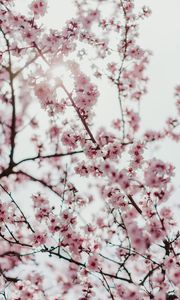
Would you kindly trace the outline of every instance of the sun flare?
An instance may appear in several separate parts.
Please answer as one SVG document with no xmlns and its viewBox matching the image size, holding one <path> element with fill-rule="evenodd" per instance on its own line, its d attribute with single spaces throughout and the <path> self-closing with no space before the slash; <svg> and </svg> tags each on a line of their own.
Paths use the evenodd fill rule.
<svg viewBox="0 0 180 300">
<path fill-rule="evenodd" d="M 51 78 L 62 78 L 66 76 L 64 75 L 66 75 L 68 71 L 66 67 L 65 66 L 61 64 L 62 65 L 57 65 L 52 68 L 50 72 Z"/>
<path fill-rule="evenodd" d="M 70 72 L 66 66 L 62 64 L 58 64 L 51 67 L 51 68 L 48 73 L 48 77 L 49 83 L 53 86 L 57 85 L 59 81 L 63 81 L 63 82 L 67 88 L 71 89 L 73 85 L 71 74 Z"/>
</svg>

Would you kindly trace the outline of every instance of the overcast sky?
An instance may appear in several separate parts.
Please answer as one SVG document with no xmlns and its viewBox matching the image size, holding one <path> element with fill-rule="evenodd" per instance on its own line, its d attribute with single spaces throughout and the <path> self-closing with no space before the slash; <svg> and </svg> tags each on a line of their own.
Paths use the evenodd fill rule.
<svg viewBox="0 0 180 300">
<path fill-rule="evenodd" d="M 150 79 L 148 87 L 148 94 L 144 99 L 142 107 L 141 106 L 144 126 L 156 128 L 166 116 L 170 114 L 172 110 L 174 98 L 173 99 L 174 86 L 180 83 L 180 60 L 179 56 L 180 50 L 180 0 L 174 0 L 169 1 L 165 0 L 136 0 L 135 2 L 136 6 L 147 5 L 152 9 L 152 15 L 146 20 L 141 22 L 139 43 L 141 44 L 143 48 L 150 49 L 153 53 L 150 64 L 148 68 L 148 75 Z M 46 25 L 57 29 L 63 26 L 66 20 L 74 15 L 72 0 L 48 0 L 49 6 L 48 12 L 45 16 L 43 20 Z M 24 11 L 27 7 L 29 0 L 15 0 L 21 11 Z M 153 125 L 152 122 L 152 116 L 153 118 Z"/>
<path fill-rule="evenodd" d="M 146 20 L 141 22 L 139 42 L 143 47 L 152 51 L 153 55 L 147 72 L 150 79 L 148 86 L 148 93 L 144 98 L 141 108 L 141 115 L 144 128 L 150 128 L 157 129 L 163 126 L 163 123 L 167 116 L 172 115 L 175 100 L 173 96 L 175 86 L 180 83 L 180 0 L 173 0 L 169 1 L 165 0 L 135 0 L 136 5 L 140 6 L 146 4 L 152 9 L 152 15 Z M 66 19 L 71 18 L 74 13 L 72 4 L 72 0 L 48 0 L 49 8 L 48 13 L 44 18 L 45 24 L 49 27 L 58 28 L 62 27 Z M 172 161 L 176 166 L 177 171 L 176 182 L 179 190 L 180 165 L 180 161 L 179 157 L 180 149 L 179 145 L 168 141 L 155 155 L 168 161 Z M 104 112 L 103 117 L 98 124 L 105 123 L 110 113 L 116 112 L 116 108 L 108 106 L 108 100 L 112 97 L 111 90 L 105 92 L 106 96 L 103 105 Z M 24 11 L 27 7 L 29 0 L 15 0 L 21 11 Z M 154 149 L 152 154 L 154 156 Z"/>
<path fill-rule="evenodd" d="M 148 86 L 148 93 L 144 98 L 141 108 L 141 115 L 144 127 L 157 129 L 162 126 L 167 116 L 171 115 L 175 107 L 173 107 L 175 100 L 173 96 L 175 86 L 180 83 L 180 0 L 174 0 L 168 1 L 166 0 L 135 0 L 136 5 L 140 6 L 146 4 L 152 9 L 152 16 L 141 22 L 139 42 L 143 48 L 150 49 L 153 53 L 150 64 L 148 68 L 149 83 Z M 73 12 L 71 0 L 50 0 L 49 12 L 45 19 L 48 25 L 55 27 L 62 26 L 67 16 L 70 16 Z M 176 167 L 176 177 L 174 180 L 177 185 L 177 189 L 173 198 L 176 203 L 178 203 L 179 192 L 180 162 L 179 153 L 180 155 L 180 146 L 175 143 L 167 142 L 158 151 L 152 150 L 152 155 L 155 155 L 168 161 L 172 161 Z M 109 105 L 102 121 L 105 121 L 109 114 Z M 113 95 L 109 95 L 110 99 Z M 112 114 L 114 109 L 112 106 Z M 107 103 L 109 100 L 107 96 Z"/>
</svg>

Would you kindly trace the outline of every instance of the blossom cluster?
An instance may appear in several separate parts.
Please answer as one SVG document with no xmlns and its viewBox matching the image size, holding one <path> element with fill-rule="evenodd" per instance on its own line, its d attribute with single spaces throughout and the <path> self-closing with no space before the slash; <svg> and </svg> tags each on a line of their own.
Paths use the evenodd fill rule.
<svg viewBox="0 0 180 300">
<path fill-rule="evenodd" d="M 0 4 L 0 85 L 1 89 L 0 132 L 2 138 L 0 142 L 0 276 L 0 294 L 4 299 L 15 300 L 65 300 L 69 299 L 86 300 L 110 299 L 115 300 L 154 300 L 177 299 L 180 295 L 179 250 L 180 246 L 176 210 L 171 201 L 174 190 L 173 179 L 176 170 L 172 164 L 155 157 L 149 156 L 149 149 L 154 142 L 159 146 L 167 137 L 178 142 L 180 138 L 178 130 L 179 121 L 180 87 L 176 87 L 175 92 L 177 116 L 170 116 L 161 130 L 142 130 L 141 123 L 140 104 L 147 91 L 148 76 L 146 71 L 151 53 L 138 45 L 139 21 L 150 15 L 150 9 L 144 6 L 140 9 L 136 8 L 136 2 L 132 0 L 112 1 L 97 0 L 91 1 L 71 0 L 77 14 L 65 23 L 63 28 L 47 30 L 40 22 L 45 13 L 48 13 L 48 1 L 32 0 L 25 16 L 16 10 L 16 1 L 2 0 Z M 100 114 L 104 117 L 104 104 L 106 100 L 114 108 L 114 116 L 109 116 L 111 126 L 98 126 L 96 111 L 101 102 Z M 54 68 L 63 65 L 67 74 L 53 75 Z M 111 89 L 111 97 L 104 92 L 106 85 Z"/>
</svg>

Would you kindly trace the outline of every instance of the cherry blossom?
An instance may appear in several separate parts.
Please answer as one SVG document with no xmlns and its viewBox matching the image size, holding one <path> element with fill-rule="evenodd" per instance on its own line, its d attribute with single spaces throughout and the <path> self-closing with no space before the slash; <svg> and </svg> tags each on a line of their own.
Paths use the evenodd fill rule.
<svg viewBox="0 0 180 300">
<path fill-rule="evenodd" d="M 92 1 L 76 0 L 70 1 L 76 13 L 60 28 L 47 29 L 42 18 L 48 11 L 50 1 L 33 0 L 26 4 L 27 11 L 24 15 L 18 11 L 16 1 L 2 0 L 0 4 L 0 75 L 1 99 L 0 118 L 0 181 L 0 297 L 4 300 L 30 299 L 35 300 L 64 300 L 73 299 L 81 300 L 100 299 L 123 300 L 178 299 L 180 295 L 179 249 L 180 245 L 176 204 L 172 201 L 176 194 L 176 167 L 154 152 L 151 156 L 152 147 L 162 147 L 167 140 L 178 143 L 180 139 L 179 124 L 180 102 L 180 86 L 175 82 L 175 101 L 174 112 L 168 116 L 161 128 L 144 130 L 141 123 L 141 104 L 145 95 L 148 91 L 148 65 L 152 52 L 139 46 L 138 38 L 140 21 L 151 15 L 151 9 L 145 6 L 138 8 L 136 1 L 130 0 L 112 1 L 96 0 Z M 101 122 L 104 117 L 104 104 L 107 100 L 114 109 L 114 115 L 109 114 L 105 127 Z M 54 73 L 55 69 L 63 67 L 65 74 Z M 106 85 L 111 90 L 111 94 L 106 95 Z"/>
<path fill-rule="evenodd" d="M 46 12 L 47 8 L 47 1 L 45 1 L 35 0 L 31 3 L 30 8 L 32 11 L 35 17 L 43 16 Z"/>
</svg>

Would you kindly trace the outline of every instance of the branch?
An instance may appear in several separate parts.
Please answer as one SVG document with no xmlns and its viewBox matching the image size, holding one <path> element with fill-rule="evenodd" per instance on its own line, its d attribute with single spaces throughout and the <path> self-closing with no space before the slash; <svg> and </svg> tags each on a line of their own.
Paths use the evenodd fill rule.
<svg viewBox="0 0 180 300">
<path fill-rule="evenodd" d="M 142 215 L 142 211 L 136 203 L 133 198 L 129 193 L 127 196 L 131 203 L 138 212 Z"/>
<path fill-rule="evenodd" d="M 11 174 L 13 173 L 13 167 L 16 165 L 14 164 L 10 166 L 6 169 L 4 169 L 0 175 L 0 178 L 7 177 Z"/>
<path fill-rule="evenodd" d="M 120 66 L 119 71 L 118 77 L 116 81 L 116 83 L 118 91 L 118 96 L 120 108 L 121 114 L 122 123 L 122 127 L 123 141 L 125 137 L 125 121 L 123 107 L 122 103 L 121 94 L 119 89 L 120 79 L 121 81 L 121 76 L 124 65 L 125 59 L 126 59 L 127 47 L 127 36 L 129 28 L 128 29 L 127 23 L 127 19 L 126 12 L 124 8 L 123 3 L 124 2 L 120 1 L 124 16 L 125 22 L 125 29 L 124 44 L 124 48 L 122 61 Z"/>
<path fill-rule="evenodd" d="M 82 153 L 85 151 L 81 150 L 78 150 L 80 151 L 76 151 L 65 153 L 57 153 L 46 155 L 42 155 L 38 154 L 37 156 L 32 157 L 23 159 L 15 164 L 15 166 L 16 166 L 24 162 L 29 161 L 34 161 L 38 159 L 43 159 L 50 158 L 59 157 L 70 156 L 76 154 Z"/>
<path fill-rule="evenodd" d="M 82 123 L 90 137 L 93 143 L 97 145 L 97 149 L 99 149 L 99 147 L 94 137 L 87 124 L 85 120 L 80 113 L 79 109 L 78 108 L 74 102 L 74 101 L 71 95 L 67 90 L 65 86 L 64 86 L 62 82 L 60 85 L 65 92 L 69 98 L 80 119 Z M 51 65 L 46 58 L 42 52 L 38 47 L 36 44 L 37 43 L 34 43 L 35 47 L 37 50 L 39 54 L 49 67 L 51 67 Z"/>
<path fill-rule="evenodd" d="M 33 157 L 23 159 L 20 161 L 16 163 L 14 161 L 10 166 L 9 165 L 7 169 L 3 170 L 1 174 L 0 173 L 0 178 L 7 177 L 12 174 L 14 174 L 13 168 L 19 165 L 24 162 L 29 161 L 35 161 L 37 159 L 43 159 L 57 157 L 61 157 L 68 156 L 81 153 L 85 152 L 82 150 L 78 150 L 80 151 L 76 151 L 65 153 L 57 153 L 46 155 L 41 155 L 39 154 Z"/>
<path fill-rule="evenodd" d="M 61 197 L 61 195 L 57 192 L 54 190 L 52 185 L 50 185 L 43 180 L 41 179 L 39 179 L 35 177 L 34 176 L 27 173 L 21 170 L 20 170 L 16 172 L 11 173 L 14 174 L 21 174 L 27 177 L 33 181 L 36 182 L 40 183 L 41 185 L 47 188 L 57 195 L 59 197 Z"/>
<path fill-rule="evenodd" d="M 19 242 L 16 238 L 14 241 L 10 240 L 7 238 L 0 232 L 0 237 L 6 241 L 11 245 L 12 244 L 19 245 L 24 247 L 28 247 L 32 248 L 32 246 L 28 244 Z M 18 255 L 13 255 L 16 256 Z"/>
<path fill-rule="evenodd" d="M 97 145 L 97 149 L 99 149 L 99 146 L 96 141 L 86 122 L 84 118 L 82 116 L 72 97 L 71 94 L 72 93 L 69 93 L 63 83 L 60 84 L 62 85 L 60 85 L 65 92 L 69 98 L 72 104 L 80 119 L 85 129 L 89 135 L 91 139 L 92 142 Z"/>
<path fill-rule="evenodd" d="M 8 192 L 4 186 L 0 184 L 0 186 L 10 198 L 12 203 L 14 203 L 14 204 L 21 214 L 23 218 L 25 223 L 26 223 L 28 227 L 33 233 L 35 232 L 28 221 L 27 220 L 27 219 L 22 210 L 16 202 L 12 196 L 11 193 Z"/>
<path fill-rule="evenodd" d="M 39 50 L 39 48 L 35 42 L 34 41 L 34 45 L 37 50 L 37 51 L 42 59 L 43 59 L 50 68 L 51 65 L 50 64 L 44 55 L 44 54 L 40 48 Z"/>
<path fill-rule="evenodd" d="M 15 283 L 19 281 L 20 279 L 14 277 L 10 277 L 4 274 L 4 273 L 0 267 L 0 273 L 4 278 L 6 281 Z"/>
<path fill-rule="evenodd" d="M 152 269 L 149 271 L 141 282 L 140 285 L 144 285 L 144 283 L 147 279 L 147 278 L 151 276 L 155 270 L 156 270 L 161 266 L 156 266 L 156 267 Z"/>
<path fill-rule="evenodd" d="M 10 159 L 9 166 L 13 165 L 13 158 L 15 146 L 16 127 L 16 110 L 15 95 L 14 90 L 13 77 L 14 75 L 12 71 L 12 63 L 11 58 L 10 47 L 8 39 L 7 39 L 6 35 L 2 29 L 1 27 L 0 30 L 2 33 L 5 40 L 8 52 L 8 55 L 9 65 L 7 69 L 9 73 L 10 81 L 11 97 L 12 101 L 12 105 L 11 130 L 11 135 L 10 142 L 11 140 L 11 145 L 10 156 L 9 154 Z"/>
<path fill-rule="evenodd" d="M 110 296 L 112 300 L 114 300 L 114 297 L 111 291 L 111 289 L 107 280 L 104 274 L 100 271 L 100 273 L 102 276 L 105 282 L 105 284 L 104 285 Z M 106 287 L 105 285 L 106 283 Z"/>
<path fill-rule="evenodd" d="M 36 55 L 35 57 L 30 60 L 31 61 L 26 62 L 26 64 L 13 74 L 13 78 L 17 77 L 20 73 L 32 63 L 36 61 L 37 58 L 39 58 L 39 55 Z"/>
<path fill-rule="evenodd" d="M 61 259 L 63 259 L 70 262 L 71 263 L 73 263 L 79 266 L 86 268 L 86 264 L 84 263 L 82 263 L 71 258 L 66 257 L 58 253 L 54 252 L 49 249 L 48 249 L 45 247 L 46 248 L 41 251 L 43 252 L 47 252 L 60 258 Z M 102 270 L 100 271 L 95 271 L 95 273 L 101 274 L 101 275 L 109 277 L 115 279 L 128 282 L 129 283 L 135 284 L 134 283 L 131 279 L 120 277 L 114 274 L 107 273 Z M 91 273 L 91 271 L 87 271 L 90 273 Z"/>
</svg>

